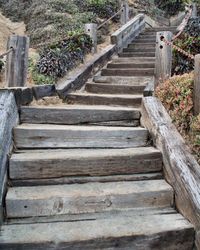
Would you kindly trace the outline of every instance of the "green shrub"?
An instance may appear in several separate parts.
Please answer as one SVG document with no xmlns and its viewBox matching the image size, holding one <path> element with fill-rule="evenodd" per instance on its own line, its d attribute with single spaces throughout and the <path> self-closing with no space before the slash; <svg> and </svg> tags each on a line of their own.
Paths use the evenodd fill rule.
<svg viewBox="0 0 200 250">
<path fill-rule="evenodd" d="M 62 77 L 70 70 L 78 64 L 78 63 L 83 62 L 84 58 L 85 55 L 91 51 L 92 47 L 92 41 L 90 37 L 88 35 L 84 34 L 76 34 L 65 39 L 61 42 L 54 44 L 44 48 L 40 53 L 40 58 L 37 64 L 37 71 L 41 74 L 52 77 L 54 79 L 58 79 L 56 78 Z"/>
<path fill-rule="evenodd" d="M 184 9 L 185 1 L 183 0 L 164 0 L 166 1 L 160 0 L 155 0 L 155 3 L 158 8 L 164 11 L 165 11 L 166 15 L 169 16 L 177 14 L 179 11 L 183 11 Z"/>
<path fill-rule="evenodd" d="M 194 77 L 193 72 L 189 74 L 185 74 L 180 76 L 175 76 L 166 81 L 162 84 L 156 89 L 156 95 L 161 101 L 165 107 L 168 111 L 174 123 L 179 131 L 187 141 L 189 145 L 197 156 L 198 160 L 200 164 L 200 115 L 196 117 L 193 114 L 193 89 Z"/>
</svg>

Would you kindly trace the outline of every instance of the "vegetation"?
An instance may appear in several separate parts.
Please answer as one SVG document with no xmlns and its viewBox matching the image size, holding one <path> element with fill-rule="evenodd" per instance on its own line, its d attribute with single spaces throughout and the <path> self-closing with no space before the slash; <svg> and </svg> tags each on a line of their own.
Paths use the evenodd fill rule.
<svg viewBox="0 0 200 250">
<path fill-rule="evenodd" d="M 200 163 L 200 115 L 196 117 L 193 114 L 193 87 L 194 77 L 193 72 L 189 74 L 185 74 L 180 76 L 175 76 L 166 81 L 158 87 L 156 91 L 156 95 L 162 102 L 165 107 L 168 111 L 174 123 L 179 131 L 186 140 L 196 156 L 199 163 Z"/>
<path fill-rule="evenodd" d="M 200 31 L 200 18 L 191 18 L 188 24 L 183 33 L 175 42 L 177 46 L 193 55 L 200 53 L 200 35 L 199 37 Z M 173 50 L 174 59 L 173 62 L 173 74 L 178 74 L 189 73 L 190 71 L 194 69 L 194 61 L 190 59 L 176 50 Z"/>
<path fill-rule="evenodd" d="M 157 7 L 165 12 L 166 16 L 169 16 L 177 14 L 178 12 L 184 10 L 185 2 L 184 0 L 168 0 L 162 1 L 164 0 L 155 0 L 155 3 Z"/>
<path fill-rule="evenodd" d="M 71 36 L 70 36 L 62 41 L 45 48 L 40 52 L 40 59 L 38 60 L 36 68 L 39 74 L 41 74 L 50 77 L 55 80 L 60 77 L 62 77 L 70 70 L 80 62 L 83 62 L 84 58 L 85 55 L 91 51 L 92 47 L 92 43 L 91 39 L 88 35 L 84 34 L 79 34 Z"/>
<path fill-rule="evenodd" d="M 72 32 L 79 33 L 83 32 L 84 28 L 84 24 L 90 22 L 100 22 L 102 18 L 106 18 L 115 13 L 118 8 L 118 5 L 116 0 L 47 0 L 39 1 L 41 0 L 0 0 L 0 8 L 2 8 L 4 14 L 9 17 L 15 21 L 23 20 L 26 25 L 28 34 L 30 35 L 31 41 L 31 45 L 34 46 L 47 41 L 51 41 L 54 42 L 56 37 L 56 40 L 61 39 L 66 36 Z"/>
</svg>

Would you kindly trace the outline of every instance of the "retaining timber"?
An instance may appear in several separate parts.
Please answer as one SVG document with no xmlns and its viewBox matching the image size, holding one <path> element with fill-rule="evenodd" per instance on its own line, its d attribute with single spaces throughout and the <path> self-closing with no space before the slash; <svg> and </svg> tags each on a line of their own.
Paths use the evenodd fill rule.
<svg viewBox="0 0 200 250">
<path fill-rule="evenodd" d="M 176 205 L 178 209 L 196 228 L 197 235 L 196 236 L 196 243 L 197 249 L 200 249 L 200 179 L 200 169 L 199 165 L 195 159 L 191 154 L 189 149 L 186 145 L 184 140 L 178 132 L 166 110 L 158 99 L 154 97 L 147 97 L 143 99 L 142 110 L 142 123 L 149 131 L 157 148 L 161 151 L 163 155 L 164 169 L 165 177 L 174 189 L 175 191 L 175 197 Z"/>
<path fill-rule="evenodd" d="M 12 130 L 18 123 L 19 118 L 18 113 L 18 111 L 14 96 L 12 92 L 6 91 L 1 91 L 0 94 L 0 224 L 2 223 L 3 217 L 3 199 L 6 187 L 7 179 L 7 170 L 8 158 L 11 152 L 13 147 L 12 134 Z"/>
</svg>

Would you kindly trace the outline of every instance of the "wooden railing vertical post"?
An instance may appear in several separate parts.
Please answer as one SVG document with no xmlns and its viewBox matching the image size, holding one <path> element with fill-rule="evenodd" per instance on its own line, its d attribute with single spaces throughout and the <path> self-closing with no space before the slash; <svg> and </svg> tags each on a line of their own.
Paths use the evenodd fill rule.
<svg viewBox="0 0 200 250">
<path fill-rule="evenodd" d="M 6 72 L 6 86 L 9 87 L 22 87 L 26 85 L 28 66 L 28 60 L 29 42 L 29 38 L 26 36 L 22 36 L 14 35 L 10 37 L 8 41 L 7 46 L 8 49 L 13 48 L 13 51 L 7 55 Z"/>
<path fill-rule="evenodd" d="M 171 32 L 167 31 L 160 31 L 162 32 L 157 32 L 156 45 L 156 54 L 155 73 L 155 80 L 156 86 L 163 81 L 167 79 L 171 76 L 172 64 L 172 47 L 171 45 L 167 45 L 164 41 L 165 38 L 167 41 L 171 41 L 172 39 L 173 34 Z"/>
<path fill-rule="evenodd" d="M 192 11 L 192 17 L 195 18 L 197 17 L 197 5 L 198 4 L 194 3 L 192 5 L 193 10 Z"/>
<path fill-rule="evenodd" d="M 199 54 L 195 56 L 195 68 L 194 87 L 193 96 L 194 106 L 194 115 L 196 115 L 200 114 L 200 54 Z"/>
<path fill-rule="evenodd" d="M 91 38 L 93 42 L 93 47 L 92 52 L 95 53 L 97 52 L 97 24 L 91 23 L 87 23 L 89 24 L 85 24 L 85 33 L 89 35 Z"/>
<path fill-rule="evenodd" d="M 129 5 L 127 1 L 125 0 L 123 0 L 122 3 L 122 8 L 120 21 L 122 25 L 126 24 L 129 20 Z"/>
</svg>

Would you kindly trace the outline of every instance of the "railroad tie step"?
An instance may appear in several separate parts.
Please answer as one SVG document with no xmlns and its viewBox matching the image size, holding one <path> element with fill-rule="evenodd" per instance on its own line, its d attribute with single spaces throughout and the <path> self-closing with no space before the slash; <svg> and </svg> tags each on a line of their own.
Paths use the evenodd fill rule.
<svg viewBox="0 0 200 250">
<path fill-rule="evenodd" d="M 18 218 L 35 217 L 52 216 L 70 214 L 75 214 L 94 213 L 106 211 L 112 211 L 122 209 L 144 208 L 169 207 L 173 206 L 174 198 L 173 189 L 163 180 L 152 180 L 150 181 L 117 182 L 99 183 L 74 184 L 70 185 L 59 185 L 20 187 L 15 187 L 9 188 L 6 198 L 6 208 L 7 218 Z"/>
<path fill-rule="evenodd" d="M 18 151 L 11 156 L 9 167 L 9 176 L 11 180 L 19 180 L 42 179 L 74 177 L 93 177 L 110 176 L 109 181 L 117 179 L 114 177 L 121 175 L 120 180 L 122 175 L 145 174 L 150 174 L 162 171 L 162 154 L 156 149 L 152 147 L 138 147 L 140 148 L 116 149 L 77 149 L 57 150 L 53 149 L 39 150 L 28 150 Z M 124 181 L 126 178 L 124 175 Z"/>
<path fill-rule="evenodd" d="M 85 90 L 90 93 L 107 94 L 143 94 L 143 92 L 146 86 L 145 82 L 144 85 L 140 85 L 122 84 L 118 85 L 120 84 L 104 83 L 97 83 L 91 82 L 93 83 L 87 83 L 85 87 Z"/>
<path fill-rule="evenodd" d="M 127 211 L 116 214 L 105 215 L 102 219 L 97 219 L 94 217 L 90 219 L 78 220 L 71 222 L 62 221 L 27 224 L 19 224 L 3 225 L 2 228 L 0 238 L 0 248 L 5 250 L 18 249 L 23 249 L 34 250 L 39 249 L 43 250 L 52 249 L 64 249 L 68 250 L 73 249 L 89 250 L 100 249 L 133 249 L 137 250 L 142 249 L 150 249 L 159 250 L 163 249 L 168 250 L 174 249 L 175 250 L 192 250 L 194 242 L 194 229 L 190 223 L 174 211 L 170 212 L 168 211 L 158 210 L 150 212 L 146 210 L 140 212 L 134 211 Z"/>
<path fill-rule="evenodd" d="M 37 149 L 44 148 L 129 148 L 133 147 L 146 146 L 148 142 L 148 132 L 145 128 L 139 127 L 124 127 L 96 126 L 60 125 L 38 124 L 23 124 L 18 126 L 14 130 L 14 139 L 16 147 L 24 149 L 33 148 Z"/>
<path fill-rule="evenodd" d="M 87 105 L 66 105 L 64 106 L 49 107 L 43 106 L 35 106 L 30 107 L 24 106 L 21 107 L 20 115 L 20 119 L 21 123 L 46 124 L 52 124 L 71 125 L 98 124 L 100 125 L 104 123 L 111 122 L 109 123 L 115 122 L 115 124 L 120 121 L 128 122 L 135 121 L 139 121 L 140 117 L 140 113 L 139 109 L 130 108 L 124 107 L 116 107 L 101 105 L 103 106 Z"/>
<path fill-rule="evenodd" d="M 143 57 L 141 58 L 146 57 L 155 57 L 155 52 L 123 52 L 119 54 L 119 57 Z"/>
<path fill-rule="evenodd" d="M 125 69 L 117 68 L 119 69 L 104 68 L 106 69 L 102 69 L 101 74 L 103 76 L 135 76 L 153 76 L 154 74 L 154 68 L 143 68 Z M 122 57 L 123 55 L 128 56 L 126 55 L 130 56 L 133 54 L 131 53 L 122 53 Z M 133 53 L 136 54 L 140 54 L 138 53 Z"/>
<path fill-rule="evenodd" d="M 143 95 L 139 95 L 135 94 L 136 95 L 116 94 L 99 94 L 83 92 L 79 92 L 81 93 L 71 93 L 67 96 L 66 101 L 69 104 L 74 104 L 93 105 L 100 105 L 119 106 L 132 107 L 137 108 L 141 106 Z"/>
<path fill-rule="evenodd" d="M 130 77 L 114 76 L 109 76 L 95 75 L 93 79 L 94 82 L 97 83 L 105 83 L 121 85 L 127 85 L 125 84 L 132 85 L 147 85 L 147 83 L 153 80 L 153 76 L 134 76 Z M 127 58 L 119 58 L 124 60 Z M 133 58 L 129 58 L 129 60 L 131 59 Z"/>
<path fill-rule="evenodd" d="M 107 68 L 112 69 L 138 69 L 143 68 L 141 69 L 148 68 L 153 68 L 155 67 L 155 63 L 153 62 L 144 62 L 136 61 L 134 62 L 121 62 L 117 63 L 119 62 L 114 62 L 108 63 Z"/>
</svg>

